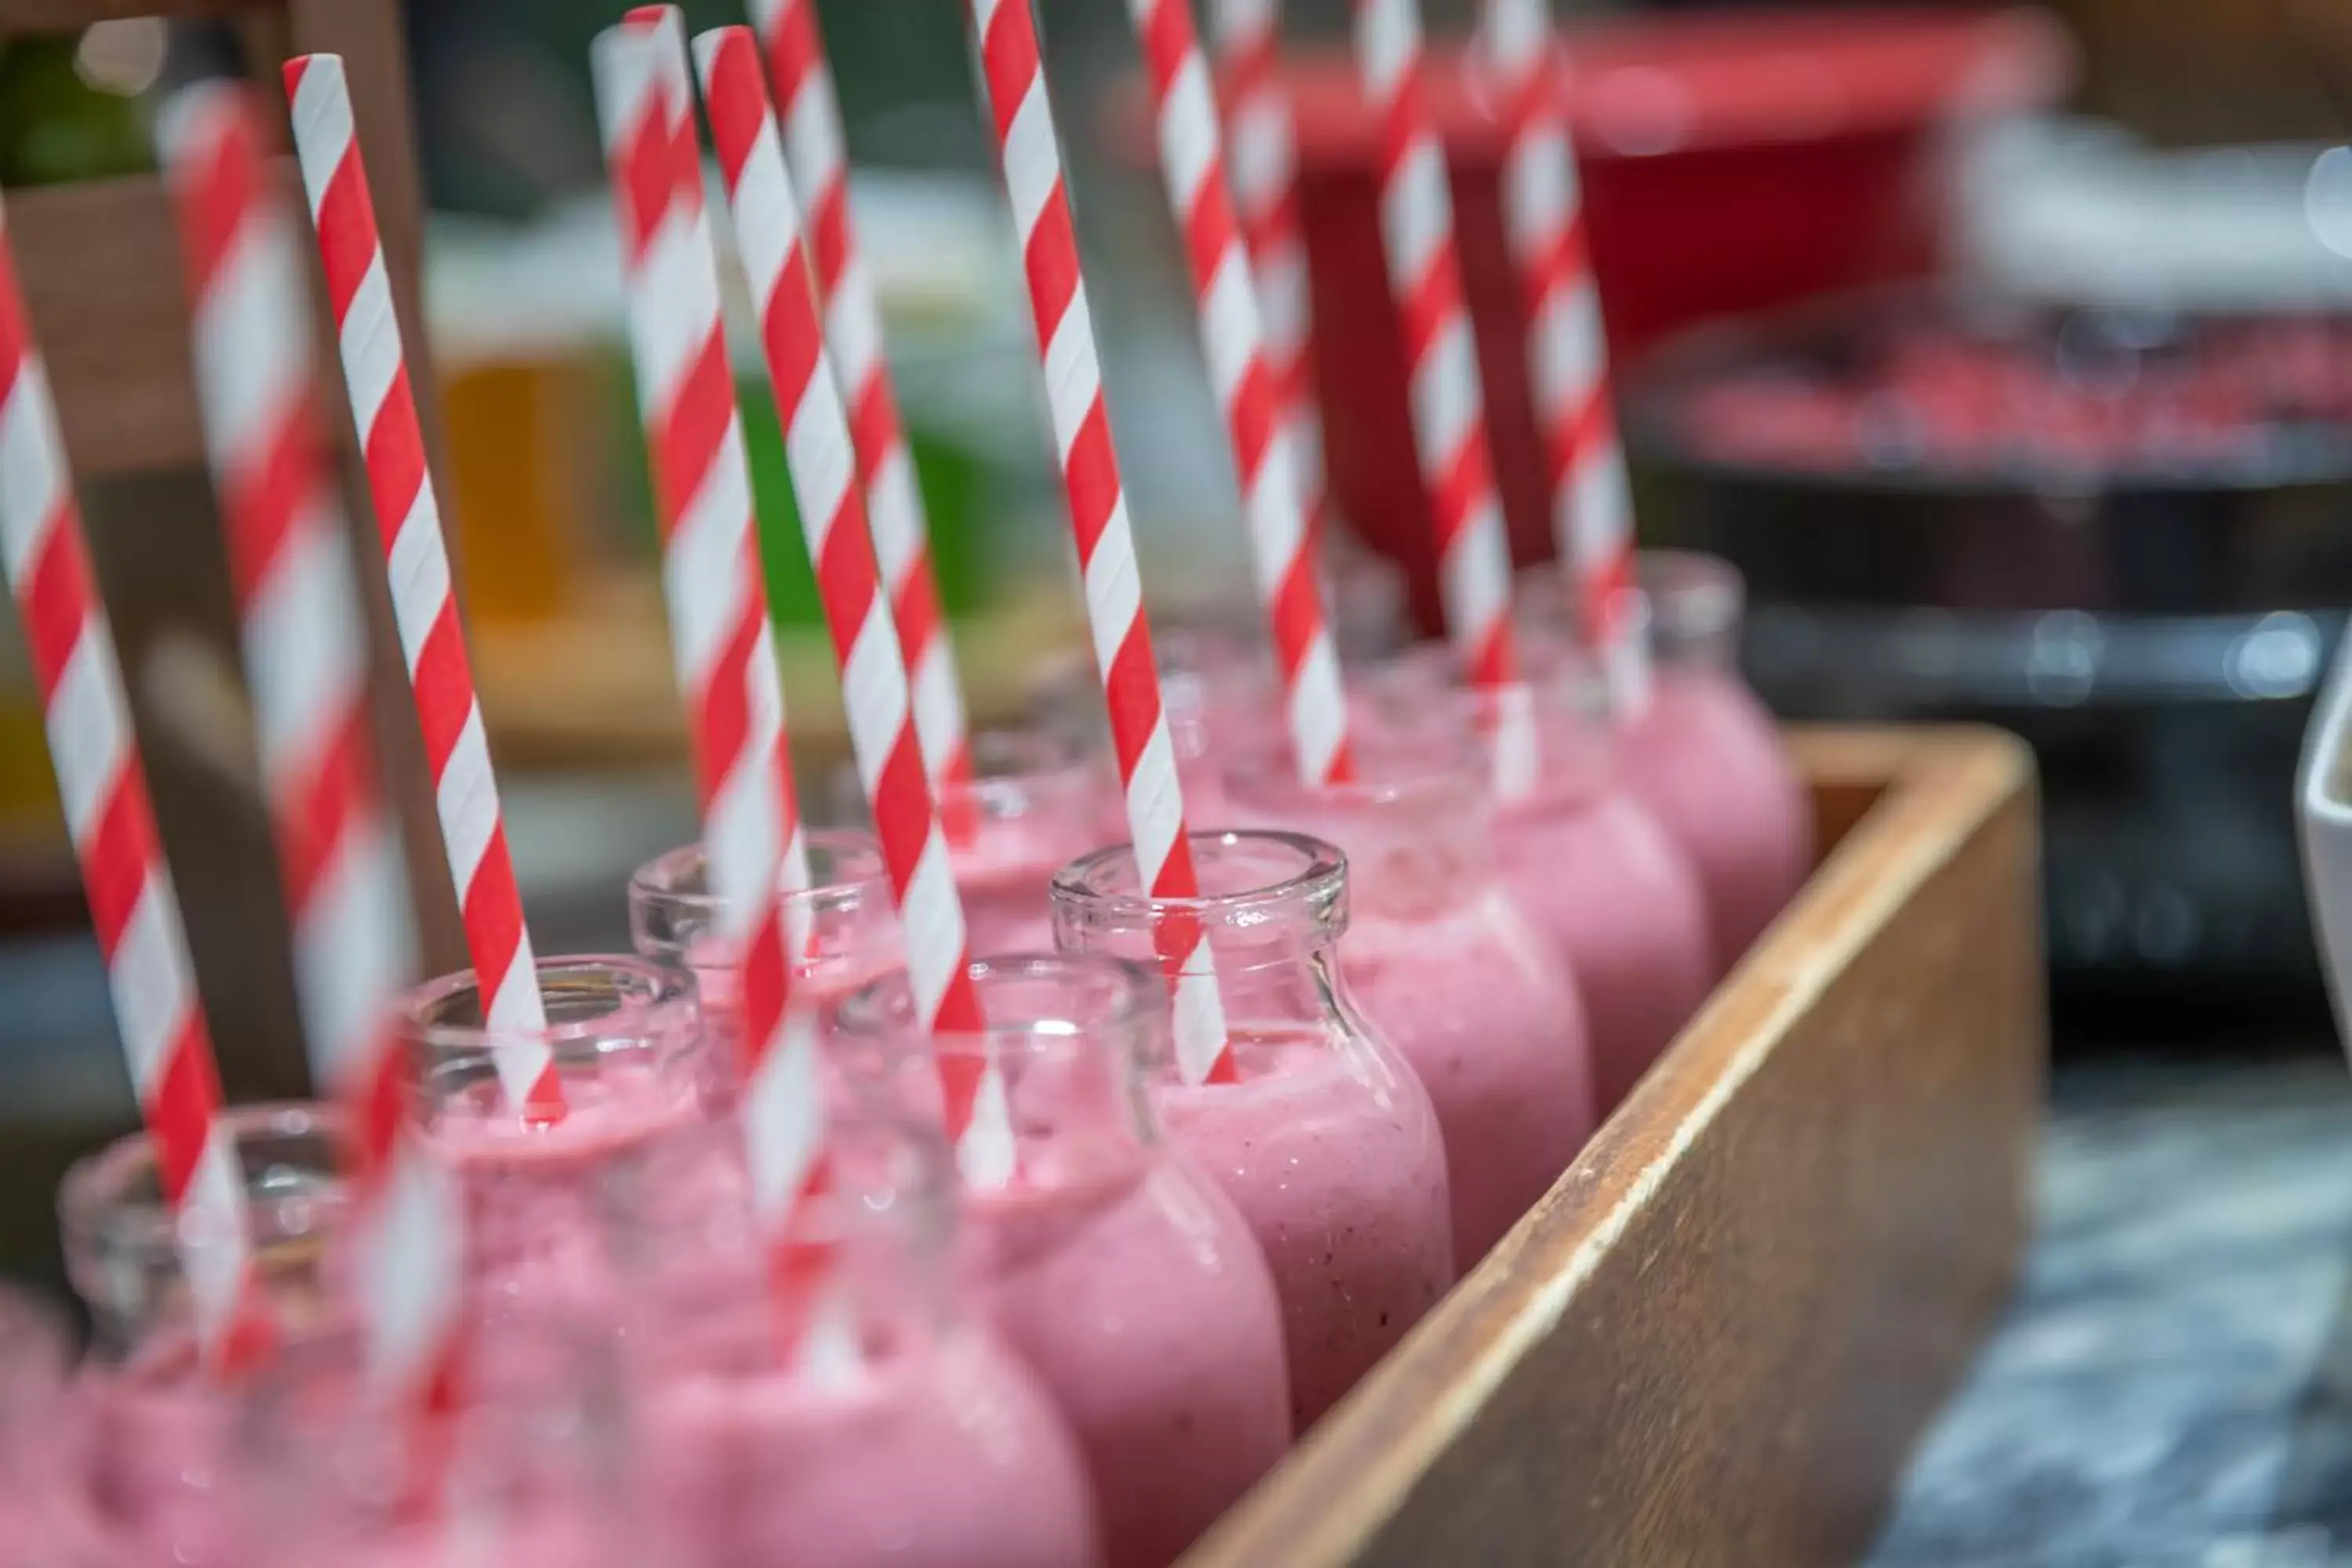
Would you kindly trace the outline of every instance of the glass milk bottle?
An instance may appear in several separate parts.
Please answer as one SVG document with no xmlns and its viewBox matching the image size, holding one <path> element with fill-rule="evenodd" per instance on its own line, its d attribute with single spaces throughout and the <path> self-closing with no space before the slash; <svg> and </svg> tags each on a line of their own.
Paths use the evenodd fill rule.
<svg viewBox="0 0 2352 1568">
<path fill-rule="evenodd" d="M 1717 960 L 1727 970 L 1789 902 L 1811 869 L 1811 806 L 1770 715 L 1739 674 L 1738 661 L 1746 587 L 1735 567 L 1718 557 L 1693 552 L 1651 551 L 1638 555 L 1639 583 L 1648 611 L 1654 669 L 1649 702 L 1623 726 L 1622 763 L 1628 784 L 1695 862 L 1708 894 Z"/>
<path fill-rule="evenodd" d="M 1574 981 L 1559 953 L 1531 925 L 1505 889 L 1494 845 L 1491 805 L 1472 752 L 1402 751 L 1360 733 L 1352 747 L 1353 778 L 1342 784 L 1302 784 L 1286 751 L 1265 751 L 1229 773 L 1226 788 L 1238 819 L 1305 830 L 1344 849 L 1350 880 L 1350 923 L 1340 951 L 1340 971 L 1366 1016 L 1401 1051 L 1429 1094 L 1446 1143 L 1456 1265 L 1466 1273 L 1567 1168 L 1595 1126 L 1590 1036 Z"/>
<path fill-rule="evenodd" d="M 94 1365 L 84 1372 L 79 1389 L 88 1424 L 77 1479 L 100 1527 L 130 1561 L 202 1565 L 243 1563 L 229 1436 L 236 1413 L 230 1377 L 200 1352 L 181 1253 L 191 1222 L 175 1223 L 163 1203 L 154 1145 L 140 1133 L 124 1138 L 72 1167 L 58 1188 L 59 1220 L 69 1277 L 92 1316 Z M 254 1252 L 255 1301 L 235 1338 L 247 1348 L 320 1326 L 334 1315 L 331 1270 L 349 1196 L 338 1173 L 340 1142 L 334 1115 L 321 1106 L 290 1103 L 236 1108 L 225 1117 Z"/>
<path fill-rule="evenodd" d="M 1247 1226 L 1223 1192 L 1165 1141 L 1137 1075 L 1161 1030 L 1161 993 L 1150 973 L 1108 958 L 1040 955 L 978 960 L 971 972 L 987 1028 L 980 1038 L 940 1039 L 937 1051 L 977 1053 L 999 1077 L 1015 1147 L 1013 1177 L 1002 1186 L 965 1188 L 963 1270 L 998 1330 L 1038 1374 L 1079 1437 L 1101 1511 L 1108 1560 L 1116 1568 L 1163 1568 L 1279 1459 L 1291 1439 L 1283 1325 L 1274 1282 Z M 844 1003 L 839 1019 L 844 1063 L 868 1092 L 939 1115 L 938 1068 L 904 974 L 888 977 Z"/>
<path fill-rule="evenodd" d="M 1620 717 L 1620 766 L 1626 784 L 1675 840 L 1696 869 L 1706 893 L 1717 973 L 1730 967 L 1792 897 L 1811 868 L 1812 829 L 1810 802 L 1770 716 L 1739 674 L 1738 656 L 1746 589 L 1738 570 L 1721 557 L 1688 551 L 1644 551 L 1638 554 L 1639 601 L 1653 659 L 1650 689 L 1640 710 Z M 1558 573 L 1529 574 L 1518 592 L 1518 618 L 1545 679 L 1592 678 L 1573 637 L 1573 617 Z"/>
<path fill-rule="evenodd" d="M 778 1563 L 823 1563 L 828 1568 L 1089 1568 L 1100 1559 L 1093 1498 L 1076 1441 L 1036 1377 L 963 1306 L 949 1273 L 954 1191 L 937 1131 L 837 1104 L 827 1132 L 824 1178 L 793 1215 L 784 1267 L 754 1220 L 740 1128 L 709 1124 L 667 1138 L 624 1164 L 608 1190 L 614 1249 L 635 1283 L 627 1338 L 638 1452 L 657 1525 L 681 1568 L 761 1568 Z"/>
<path fill-rule="evenodd" d="M 1492 794 L 1495 840 L 1507 888 L 1537 930 L 1554 944 L 1577 981 L 1591 1033 L 1596 1109 L 1603 1118 L 1614 1110 L 1705 999 L 1715 974 L 1707 906 L 1698 874 L 1676 843 L 1624 784 L 1616 736 L 1599 715 L 1597 689 L 1586 680 L 1559 680 L 1497 695 L 1446 687 L 1436 667 L 1410 656 L 1364 681 L 1361 692 L 1391 742 L 1454 756 L 1466 741 L 1479 751 L 1481 775 L 1492 783 L 1491 738 L 1503 702 L 1517 703 L 1533 722 L 1538 766 L 1526 787 L 1508 796 Z"/>
<path fill-rule="evenodd" d="M 709 1118 L 727 1097 L 721 1052 L 704 1032 L 691 983 L 685 975 L 629 955 L 541 958 L 536 965 L 546 1023 L 527 1031 L 488 1026 L 474 973 L 466 972 L 416 986 L 399 1005 L 397 1022 L 415 1065 L 415 1112 L 425 1146 L 456 1178 L 465 1216 L 466 1270 L 479 1310 L 611 1315 L 617 1286 L 605 1254 L 595 1208 L 595 1185 L 614 1159 L 668 1130 Z M 498 1070 L 500 1055 L 520 1049 L 546 1051 L 558 1076 L 563 1110 L 556 1120 L 528 1118 L 509 1100 Z"/>
<path fill-rule="evenodd" d="M 1074 858 L 1119 836 L 1117 782 L 1103 753 L 1042 727 L 1018 732 L 983 731 L 972 743 L 973 777 L 967 785 L 941 788 L 938 800 L 967 921 L 969 951 L 978 953 L 1051 952 L 1053 934 L 1048 887 L 1055 872 Z"/>
<path fill-rule="evenodd" d="M 1213 952 L 1228 1027 L 1229 1076 L 1183 1082 L 1166 1028 L 1153 1032 L 1147 1072 L 1150 1100 L 1177 1142 L 1237 1205 L 1263 1248 L 1281 1298 L 1291 1375 L 1293 1417 L 1302 1430 L 1339 1399 L 1441 1297 L 1455 1277 L 1445 1150 L 1429 1097 L 1411 1068 L 1358 1009 L 1338 949 L 1349 923 L 1348 865 L 1333 845 L 1297 833 L 1250 830 L 1192 835 L 1200 898 L 1156 901 L 1139 891 L 1133 856 L 1125 845 L 1097 852 L 1066 868 L 1055 883 L 1057 939 L 1067 952 L 1152 960 L 1158 921 L 1171 910 L 1198 923 Z"/>
</svg>

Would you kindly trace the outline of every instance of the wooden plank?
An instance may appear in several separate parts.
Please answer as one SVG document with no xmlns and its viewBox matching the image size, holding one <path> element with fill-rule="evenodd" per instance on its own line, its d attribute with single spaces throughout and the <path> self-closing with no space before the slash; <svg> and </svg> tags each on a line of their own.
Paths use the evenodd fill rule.
<svg viewBox="0 0 2352 1568">
<path fill-rule="evenodd" d="M 77 474 L 84 476 L 196 466 L 205 457 L 194 390 L 184 280 L 168 197 L 159 179 L 143 175 L 12 192 L 7 199 L 9 229 L 31 318 L 47 361 L 67 446 Z"/>
<path fill-rule="evenodd" d="M 249 5 L 253 0 L 0 0 L 0 37 L 51 34 L 75 34 L 96 23 L 154 16 L 180 19 L 220 18 L 232 16 Z"/>
<path fill-rule="evenodd" d="M 2038 926 L 2037 834 L 2031 755 L 2014 739 L 1979 730 L 1901 734 L 1832 731 L 1799 740 L 1827 823 L 1872 793 L 1803 894 L 1547 1198 L 1413 1335 L 1186 1560 L 1194 1568 L 1319 1564 L 1706 1563 L 1805 1568 L 1853 1559 L 1868 1542 L 1898 1466 L 2006 1293 L 2024 1226 L 2046 1047 Z"/>
</svg>

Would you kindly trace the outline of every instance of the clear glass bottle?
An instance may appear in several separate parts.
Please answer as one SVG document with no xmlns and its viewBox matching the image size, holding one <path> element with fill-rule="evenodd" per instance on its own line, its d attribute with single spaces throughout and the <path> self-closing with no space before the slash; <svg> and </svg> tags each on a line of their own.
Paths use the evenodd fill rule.
<svg viewBox="0 0 2352 1568">
<path fill-rule="evenodd" d="M 967 784 L 940 788 L 937 798 L 965 915 L 969 952 L 979 955 L 1052 952 L 1052 927 L 1048 889 L 1053 873 L 1076 856 L 1124 835 L 1116 774 L 1102 746 L 1083 742 L 1075 726 L 1039 724 L 1022 729 L 982 731 L 971 740 L 971 778 Z M 840 797 L 844 811 L 865 810 L 861 786 L 853 772 L 844 770 Z"/>
<path fill-rule="evenodd" d="M 625 1568 L 677 1559 L 654 1534 L 635 1490 L 640 1461 L 626 1449 L 612 1340 L 601 1326 L 524 1311 L 470 1324 L 457 1405 L 425 1430 L 385 1412 L 359 1333 L 333 1327 L 289 1338 L 251 1380 L 233 1439 L 246 1538 L 240 1568 L 471 1568 L 486 1563 L 542 1568 Z"/>
<path fill-rule="evenodd" d="M 79 1382 L 89 1426 L 76 1468 L 98 1528 L 131 1560 L 203 1565 L 241 1563 L 233 1494 L 234 1457 L 227 1443 L 236 1405 L 198 1351 L 175 1225 L 163 1201 L 153 1144 L 137 1133 L 75 1164 L 59 1185 L 58 1210 L 68 1277 L 92 1315 L 94 1361 Z M 276 1336 L 307 1331 L 334 1318 L 336 1249 L 350 1198 L 339 1173 L 339 1120 L 324 1106 L 288 1103 L 238 1108 L 227 1113 L 225 1127 L 240 1173 L 259 1301 Z"/>
<path fill-rule="evenodd" d="M 784 895 L 787 922 L 804 935 L 797 978 L 814 993 L 809 1001 L 822 1012 L 844 995 L 903 963 L 902 940 L 881 851 L 873 837 L 861 829 L 811 829 L 805 834 L 811 885 Z M 720 900 L 709 889 L 703 849 L 691 845 L 666 853 L 641 866 L 630 879 L 628 897 L 633 944 L 642 956 L 693 976 L 706 1027 L 718 1043 L 715 1061 L 730 1104 L 739 1083 L 740 1006 L 736 959 L 720 936 Z"/>
<path fill-rule="evenodd" d="M 1456 1265 L 1466 1273 L 1567 1168 L 1595 1126 L 1590 1037 L 1576 984 L 1558 950 L 1535 930 L 1505 889 L 1494 844 L 1491 801 L 1466 742 L 1453 757 L 1427 749 L 1403 750 L 1360 732 L 1352 744 L 1353 779 L 1322 787 L 1301 783 L 1287 749 L 1261 752 L 1229 772 L 1226 789 L 1239 820 L 1306 831 L 1339 847 L 1348 858 L 1351 919 L 1340 953 L 1340 971 L 1369 1020 L 1402 1052 L 1428 1092 L 1446 1142 Z"/>
<path fill-rule="evenodd" d="M 667 1131 L 712 1117 L 727 1101 L 727 1063 L 703 1027 L 692 984 L 684 974 L 632 956 L 541 957 L 537 965 L 546 1025 L 527 1034 L 488 1027 L 475 976 L 468 971 L 418 985 L 398 1004 L 398 1026 L 416 1064 L 415 1112 L 425 1146 L 454 1173 L 464 1214 L 467 1274 L 479 1310 L 612 1316 L 617 1290 L 596 1218 L 594 1186 L 615 1158 Z M 525 1041 L 549 1050 L 566 1106 L 562 1119 L 543 1124 L 523 1118 L 509 1101 L 497 1071 L 498 1055 Z"/>
<path fill-rule="evenodd" d="M 1440 755 L 1453 755 L 1466 739 L 1484 754 L 1500 701 L 1516 700 L 1534 720 L 1539 766 L 1532 787 L 1512 799 L 1494 799 L 1494 835 L 1506 886 L 1536 929 L 1554 944 L 1576 979 L 1591 1027 L 1596 1110 L 1603 1118 L 1620 1103 L 1705 999 L 1716 973 L 1706 900 L 1698 872 L 1674 839 L 1625 784 L 1617 736 L 1602 717 L 1598 685 L 1587 676 L 1562 673 L 1501 697 L 1451 686 L 1443 662 L 1410 655 L 1360 682 L 1360 708 L 1377 714 L 1373 727 L 1397 746 L 1425 745 Z"/>
<path fill-rule="evenodd" d="M 1164 1056 L 1161 993 L 1149 972 L 1101 957 L 1024 956 L 974 963 L 971 973 L 988 1028 L 983 1038 L 938 1041 L 937 1050 L 979 1053 L 1000 1073 L 1016 1147 L 1012 1179 L 1001 1187 L 965 1187 L 963 1273 L 1000 1331 L 1039 1375 L 1078 1435 L 1101 1510 L 1108 1562 L 1118 1566 L 1168 1563 L 1280 1458 L 1291 1437 L 1283 1323 L 1275 1285 L 1247 1225 L 1220 1189 L 1162 1138 L 1138 1075 L 1146 1056 Z M 937 1117 L 939 1071 L 904 975 L 888 977 L 844 1002 L 840 1020 L 845 1059 L 865 1091 Z"/>
<path fill-rule="evenodd" d="M 1292 832 L 1193 833 L 1190 846 L 1202 896 L 1181 903 L 1210 941 L 1226 1015 L 1233 1080 L 1188 1085 L 1180 1079 L 1165 1022 L 1150 1036 L 1146 1071 L 1150 1100 L 1180 1145 L 1219 1183 L 1247 1220 L 1271 1267 L 1283 1307 L 1295 1418 L 1302 1431 L 1349 1389 L 1443 1294 L 1455 1277 L 1445 1150 L 1429 1096 L 1409 1065 L 1358 1010 L 1338 949 L 1349 920 L 1349 874 L 1343 855 L 1330 843 Z M 1069 952 L 1150 960 L 1160 915 L 1177 905 L 1141 893 L 1131 850 L 1123 846 L 1094 853 L 1063 870 L 1055 882 L 1057 942 Z"/>
<path fill-rule="evenodd" d="M 864 1104 L 831 1108 L 824 1180 L 793 1215 L 786 1266 L 755 1223 L 740 1130 L 716 1125 L 688 1130 L 648 1147 L 620 1167 L 607 1193 L 614 1250 L 636 1284 L 626 1341 L 639 1461 L 656 1522 L 683 1568 L 761 1568 L 770 1563 L 821 1563 L 835 1568 L 1086 1568 L 1100 1560 L 1093 1499 L 1076 1440 L 1038 1380 L 957 1297 L 949 1268 L 954 1184 L 937 1130 Z"/>
<path fill-rule="evenodd" d="M 1280 700 L 1273 658 L 1263 643 L 1225 626 L 1177 625 L 1154 627 L 1163 710 L 1185 797 L 1188 818 L 1198 827 L 1222 824 L 1227 816 L 1223 776 L 1232 758 L 1268 744 L 1281 733 Z M 1107 743 L 1107 721 L 1099 674 L 1091 662 L 1075 660 L 1049 675 L 1032 694 L 1039 725 L 1099 753 Z"/>
<path fill-rule="evenodd" d="M 1638 557 L 1640 585 L 1648 612 L 1654 666 L 1650 701 L 1625 724 L 1622 743 L 1625 775 L 1632 788 L 1693 860 L 1707 890 L 1719 966 L 1727 970 L 1785 907 L 1812 869 L 1813 833 L 1811 802 L 1770 715 L 1739 673 L 1738 660 L 1746 588 L 1736 568 L 1719 557 L 1693 552 L 1644 551 Z"/>
<path fill-rule="evenodd" d="M 1707 895 L 1717 974 L 1729 968 L 1785 906 L 1812 868 L 1813 830 L 1809 799 L 1770 715 L 1739 673 L 1738 659 L 1746 587 L 1736 567 L 1720 557 L 1696 552 L 1661 550 L 1638 553 L 1639 611 L 1644 617 L 1654 660 L 1646 704 L 1620 723 L 1621 766 L 1627 784 L 1695 865 Z M 1577 679 L 1586 668 L 1572 637 L 1574 622 L 1559 573 L 1530 574 L 1518 591 L 1519 616 L 1549 675 Z"/>
</svg>

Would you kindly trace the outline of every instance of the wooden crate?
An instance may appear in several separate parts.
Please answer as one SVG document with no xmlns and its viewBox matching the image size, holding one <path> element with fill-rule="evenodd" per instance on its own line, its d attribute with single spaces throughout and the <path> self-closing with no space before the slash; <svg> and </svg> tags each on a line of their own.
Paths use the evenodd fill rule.
<svg viewBox="0 0 2352 1568">
<path fill-rule="evenodd" d="M 1189 1568 L 1233 1565 L 1604 1563 L 1815 1567 L 1853 1560 L 1868 1544 L 1902 1463 L 2006 1295 L 2028 1220 L 2029 1172 L 2046 1059 L 2033 763 L 2021 742 L 1990 730 L 1801 730 L 1793 740 L 1813 795 L 1825 857 L 1805 889 L 1548 1196 L 1412 1335 L 1185 1560 Z"/>
</svg>

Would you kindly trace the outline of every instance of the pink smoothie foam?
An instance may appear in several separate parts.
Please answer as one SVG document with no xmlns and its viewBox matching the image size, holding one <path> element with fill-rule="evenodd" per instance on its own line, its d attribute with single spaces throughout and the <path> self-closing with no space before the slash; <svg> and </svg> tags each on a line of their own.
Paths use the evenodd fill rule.
<svg viewBox="0 0 2352 1568">
<path fill-rule="evenodd" d="M 1695 665 L 1659 665 L 1654 673 L 1650 703 L 1621 731 L 1620 763 L 1626 784 L 1688 857 L 1699 874 L 1709 906 L 1713 948 L 1720 970 L 1732 965 L 1794 896 L 1811 868 L 1812 835 L 1809 802 L 1768 712 L 1749 690 L 1732 675 Z"/>
<path fill-rule="evenodd" d="M 1608 787 L 1580 801 L 1505 807 L 1496 827 L 1506 886 L 1537 929 L 1556 943 L 1576 978 L 1592 1029 L 1595 1106 L 1603 1116 L 1618 1105 L 1705 999 L 1713 975 L 1706 903 L 1696 874 L 1663 828 L 1622 788 Z"/>
<path fill-rule="evenodd" d="M 1244 1220 L 1218 1189 L 1170 1150 L 1152 1151 L 1141 1167 L 1086 1183 L 1062 1181 L 1026 1147 L 1024 1165 L 1037 1175 L 1006 1189 L 966 1194 L 966 1265 L 994 1324 L 1045 1383 L 1080 1440 L 1099 1502 L 1108 1562 L 1116 1568 L 1163 1568 L 1279 1459 L 1291 1440 L 1281 1309 Z"/>
<path fill-rule="evenodd" d="M 614 1298 L 616 1287 L 601 1230 L 598 1182 L 610 1163 L 709 1114 L 705 1088 L 666 1065 L 615 1064 L 565 1080 L 566 1113 L 562 1122 L 530 1126 L 506 1107 L 494 1084 L 441 1108 L 428 1135 L 430 1148 L 455 1172 L 464 1210 L 468 1275 L 487 1305 L 525 1303 L 602 1312 Z"/>
<path fill-rule="evenodd" d="M 1410 1079 L 1380 1080 L 1318 1034 L 1234 1028 L 1232 1043 L 1239 1081 L 1192 1086 L 1156 1082 L 1153 1100 L 1178 1142 L 1229 1195 L 1262 1247 L 1280 1296 L 1290 1371 L 1292 1417 L 1302 1431 L 1348 1392 L 1449 1288 L 1455 1276 L 1444 1146 L 1426 1094 Z"/>
<path fill-rule="evenodd" d="M 87 1498 L 97 1536 L 114 1543 L 125 1563 L 176 1563 L 197 1568 L 228 1568 L 244 1561 L 231 1474 L 235 1405 L 199 1366 L 193 1342 L 178 1340 L 157 1344 L 121 1369 L 85 1369 L 77 1386 L 88 1415 L 88 1429 L 75 1447 L 76 1489 Z"/>
<path fill-rule="evenodd" d="M 767 1568 L 780 1564 L 824 1564 L 827 1568 L 1091 1568 L 1099 1559 L 1092 1497 L 1077 1448 L 1033 1377 L 984 1334 L 963 1329 L 825 1377 L 778 1370 L 673 1373 L 656 1379 L 645 1395 L 638 1431 L 663 1544 L 688 1568 Z"/>
<path fill-rule="evenodd" d="M 1446 1145 L 1455 1265 L 1467 1273 L 1568 1167 L 1596 1125 L 1590 1047 L 1581 1001 L 1559 964 L 1516 907 L 1497 886 L 1425 921 L 1387 921 L 1358 914 L 1341 948 L 1341 967 L 1362 1013 L 1402 1054 L 1427 1091 Z"/>
</svg>

